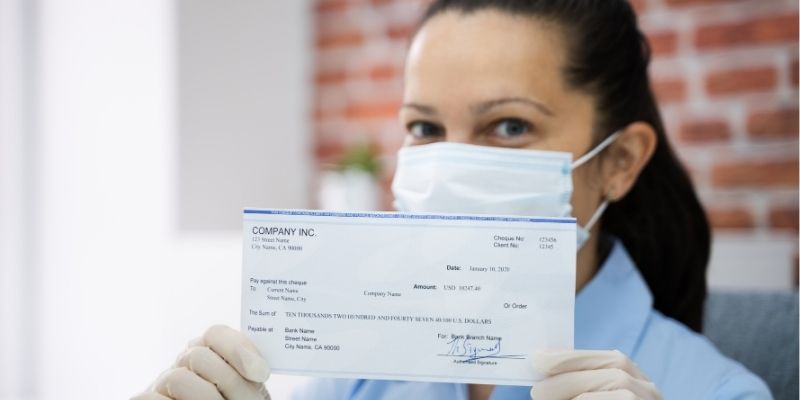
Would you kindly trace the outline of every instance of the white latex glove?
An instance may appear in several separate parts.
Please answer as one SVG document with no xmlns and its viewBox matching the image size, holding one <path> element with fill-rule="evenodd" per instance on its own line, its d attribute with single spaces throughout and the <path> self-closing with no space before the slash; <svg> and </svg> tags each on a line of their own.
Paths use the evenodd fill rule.
<svg viewBox="0 0 800 400">
<path fill-rule="evenodd" d="M 159 376 L 153 384 L 143 393 L 130 400 L 269 400 L 270 397 L 263 383 L 269 378 L 270 370 L 267 363 L 250 340 L 240 332 L 224 325 L 216 325 L 209 328 L 202 337 L 190 341 L 186 350 L 178 356 L 174 365 Z"/>
<path fill-rule="evenodd" d="M 573 350 L 575 351 L 553 351 L 537 353 L 533 357 L 533 365 L 535 370 L 547 376 L 547 378 L 534 384 L 530 394 L 533 400 L 543 400 L 578 399 L 582 400 L 621 399 L 662 400 L 656 387 L 627 356 L 618 351 Z"/>
</svg>

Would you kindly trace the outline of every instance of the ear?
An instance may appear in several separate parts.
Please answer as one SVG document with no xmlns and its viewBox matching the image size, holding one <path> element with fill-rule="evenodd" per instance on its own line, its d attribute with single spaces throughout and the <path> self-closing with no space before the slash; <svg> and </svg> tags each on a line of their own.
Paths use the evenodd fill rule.
<svg viewBox="0 0 800 400">
<path fill-rule="evenodd" d="M 604 178 L 603 194 L 610 201 L 615 201 L 625 196 L 632 188 L 642 170 L 654 153 L 657 143 L 657 136 L 655 130 L 650 124 L 643 122 L 633 122 L 624 128 L 614 142 L 608 149 L 602 161 L 602 167 Z"/>
</svg>

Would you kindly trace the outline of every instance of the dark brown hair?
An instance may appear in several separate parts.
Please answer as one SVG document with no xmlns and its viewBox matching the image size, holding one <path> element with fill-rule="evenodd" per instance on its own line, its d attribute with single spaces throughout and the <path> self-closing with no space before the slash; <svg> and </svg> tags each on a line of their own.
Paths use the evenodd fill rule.
<svg viewBox="0 0 800 400">
<path fill-rule="evenodd" d="M 437 0 L 432 2 L 419 25 L 444 11 L 454 11 L 466 14 L 489 9 L 551 21 L 562 27 L 567 44 L 567 61 L 564 71 L 565 82 L 571 87 L 592 94 L 596 99 L 598 119 L 595 130 L 598 141 L 633 122 L 642 121 L 652 125 L 657 135 L 658 144 L 652 157 L 627 195 L 609 206 L 602 220 L 601 230 L 619 238 L 630 254 L 653 294 L 655 308 L 668 316 L 680 321 L 695 331 L 701 331 L 703 308 L 706 292 L 706 271 L 710 248 L 710 232 L 708 222 L 688 175 L 670 147 L 650 84 L 647 71 L 650 60 L 650 50 L 645 37 L 638 28 L 636 14 L 626 0 Z"/>
</svg>

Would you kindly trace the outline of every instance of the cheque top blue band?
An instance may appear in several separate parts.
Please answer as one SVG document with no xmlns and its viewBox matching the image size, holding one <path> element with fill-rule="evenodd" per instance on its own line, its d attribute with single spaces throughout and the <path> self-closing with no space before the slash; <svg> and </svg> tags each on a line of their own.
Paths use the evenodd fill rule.
<svg viewBox="0 0 800 400">
<path fill-rule="evenodd" d="M 446 214 L 412 214 L 400 212 L 358 212 L 336 211 L 308 210 L 270 209 L 244 209 L 243 214 L 289 215 L 313 216 L 328 217 L 374 218 L 397 219 L 447 220 L 486 221 L 519 222 L 537 222 L 575 224 L 576 218 L 526 217 L 514 216 L 472 215 Z"/>
</svg>

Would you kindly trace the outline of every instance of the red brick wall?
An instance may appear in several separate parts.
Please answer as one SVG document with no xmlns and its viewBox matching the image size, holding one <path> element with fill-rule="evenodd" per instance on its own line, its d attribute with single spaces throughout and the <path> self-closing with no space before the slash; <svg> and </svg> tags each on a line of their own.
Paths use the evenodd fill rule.
<svg viewBox="0 0 800 400">
<path fill-rule="evenodd" d="M 654 50 L 651 78 L 673 143 L 689 169 L 716 231 L 760 235 L 773 233 L 798 236 L 798 4 L 796 0 L 635 0 L 634 5 Z M 403 140 L 403 130 L 396 117 L 402 91 L 401 67 L 409 34 L 427 0 L 318 0 L 316 4 L 315 149 L 320 166 L 335 161 L 349 144 L 369 142 L 385 155 L 384 187 L 388 187 L 393 171 L 394 153 Z M 387 190 L 383 204 L 388 210 L 390 196 Z"/>
</svg>

